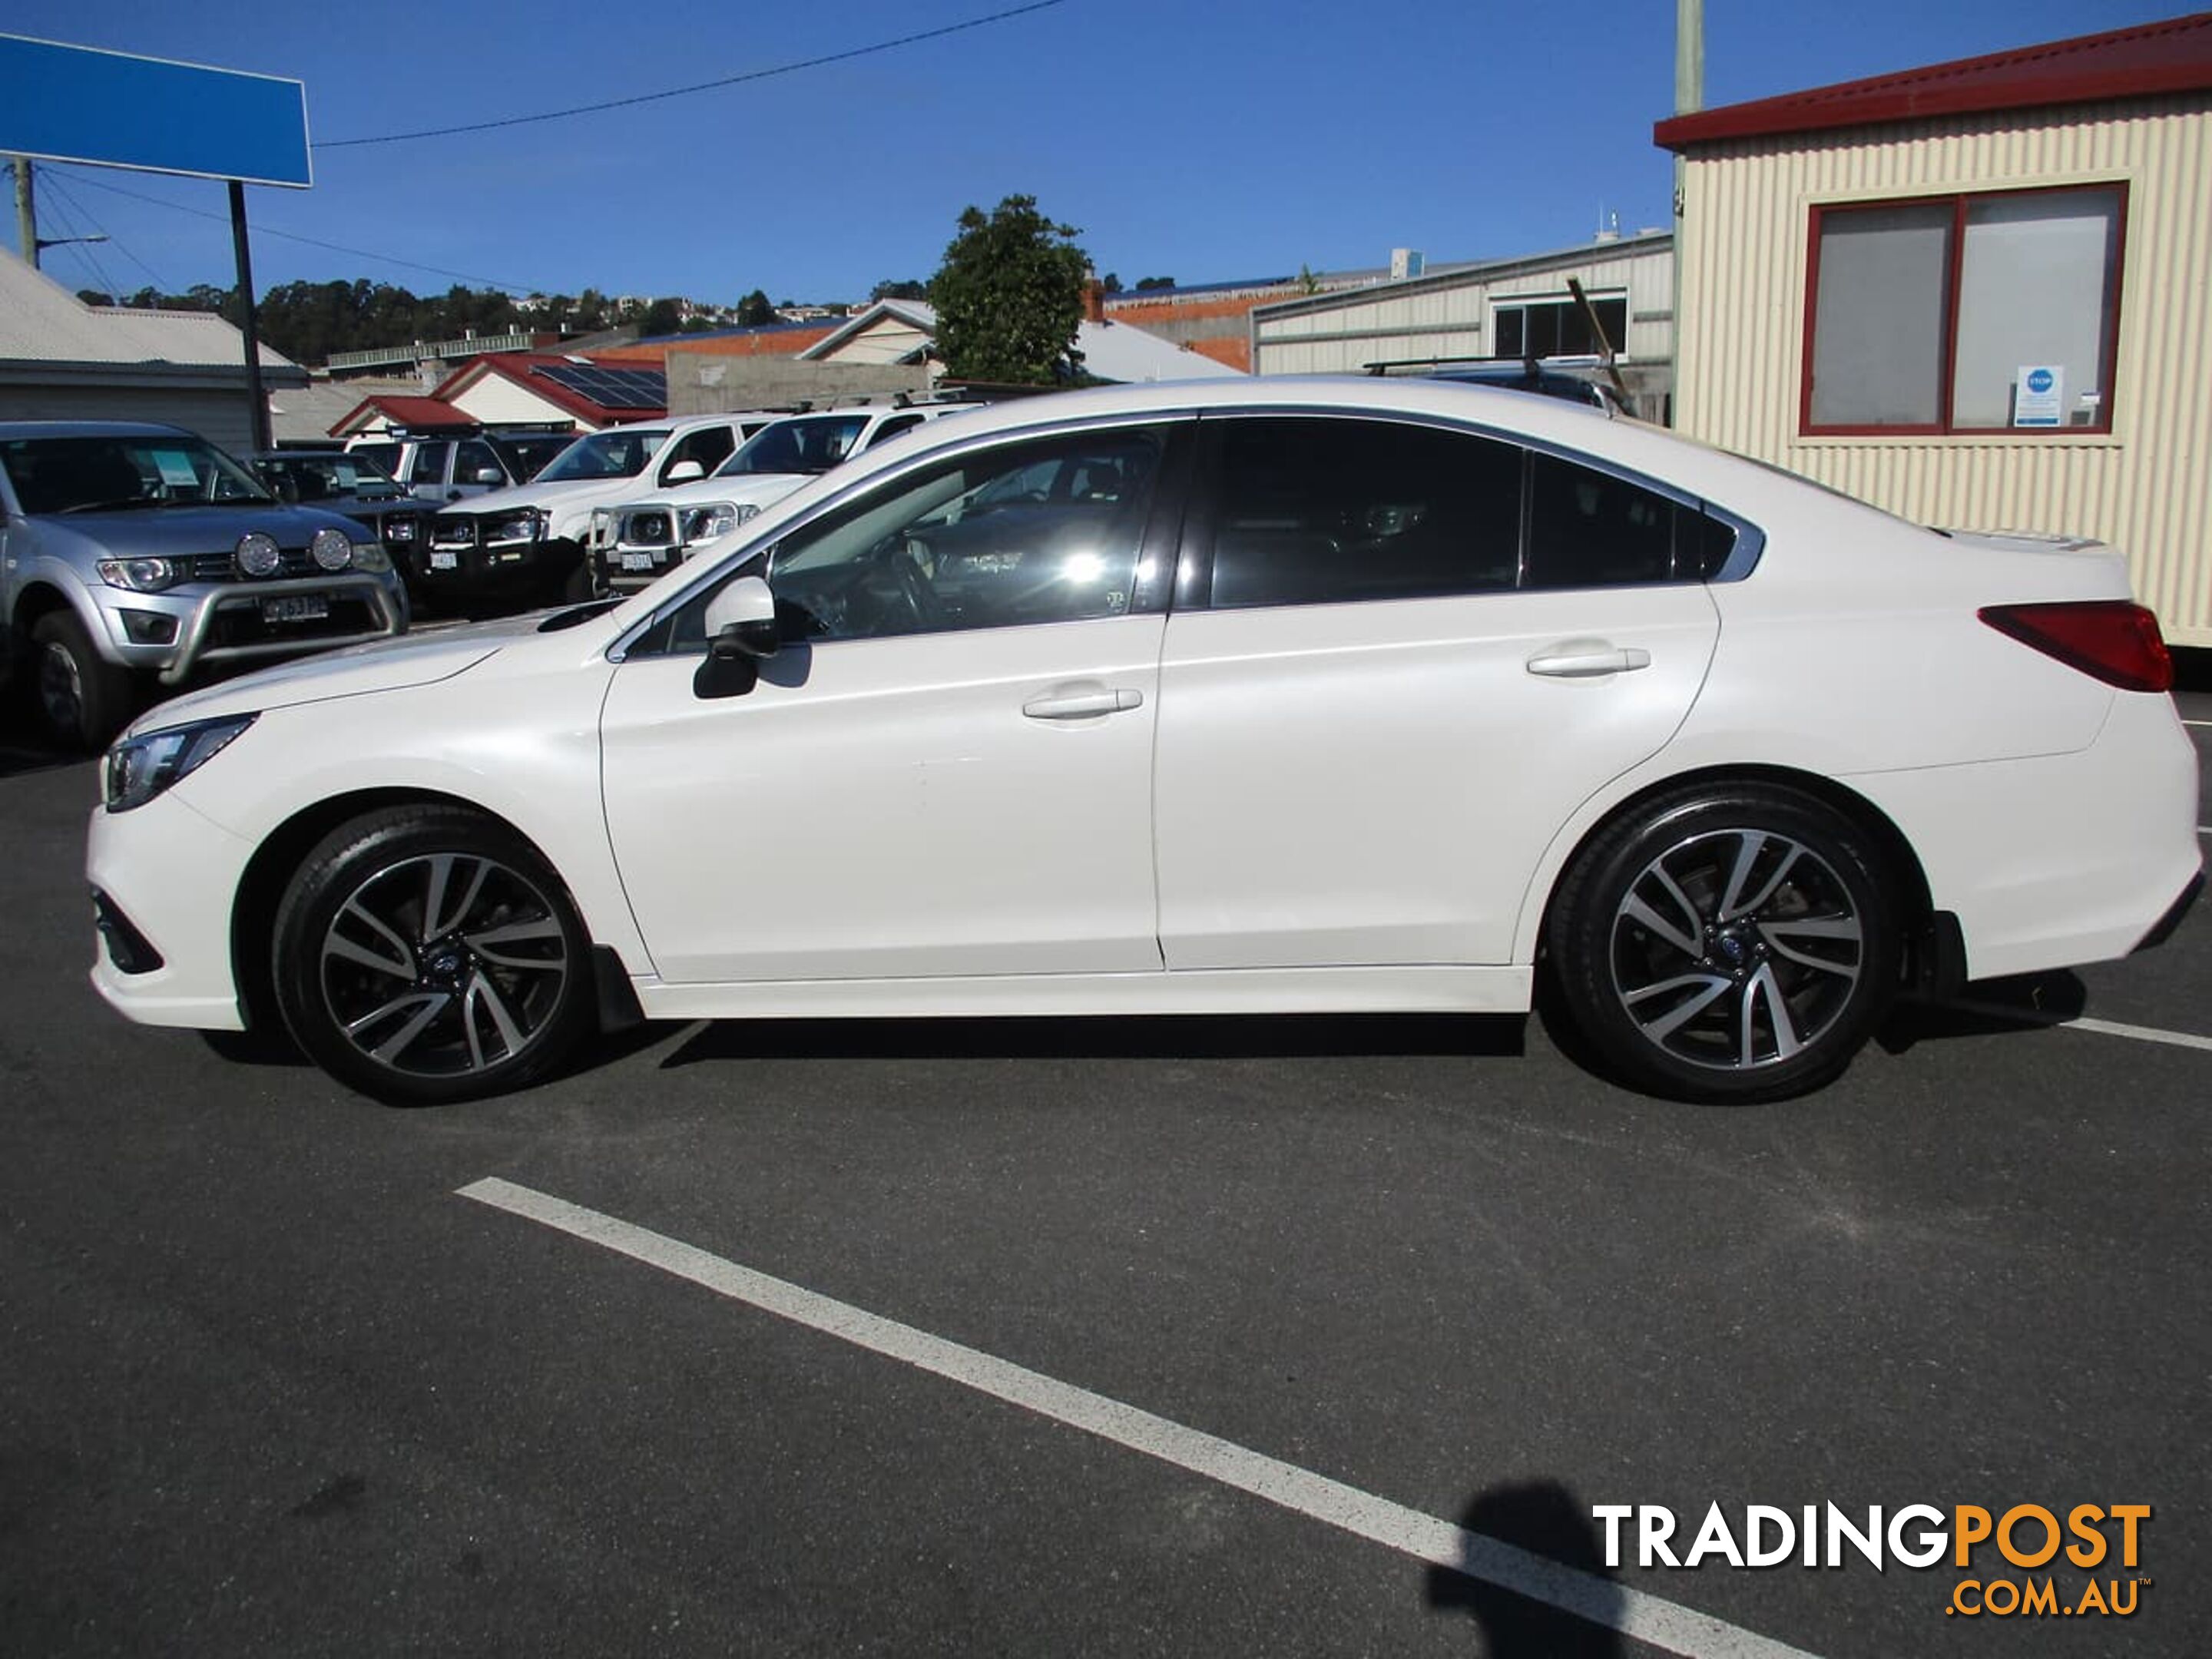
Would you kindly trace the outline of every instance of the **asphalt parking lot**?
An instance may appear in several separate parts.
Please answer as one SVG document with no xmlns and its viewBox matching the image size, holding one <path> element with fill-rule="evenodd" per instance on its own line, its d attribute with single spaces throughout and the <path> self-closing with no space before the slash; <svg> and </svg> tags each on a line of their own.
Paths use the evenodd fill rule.
<svg viewBox="0 0 2212 1659">
<path fill-rule="evenodd" d="M 94 774 L 0 743 L 0 1653 L 702 1653 L 1681 1654 L 2203 1653 L 2212 1637 L 2212 1438 L 2206 1110 L 2212 1103 L 2212 907 L 2200 907 L 2160 951 L 2033 982 L 1975 988 L 1973 1009 L 1905 1010 L 1838 1085 L 1787 1105 L 1723 1111 L 1648 1101 L 1591 1080 L 1558 1054 L 1540 1021 L 1410 1018 L 758 1024 L 647 1028 L 528 1095 L 429 1112 L 375 1108 L 283 1056 L 125 1024 L 93 994 L 80 861 Z M 2136 1564 L 2038 1568 L 1873 1565 L 1607 1569 L 1592 1505 L 1666 1505 L 1688 1540 L 1713 1505 L 1838 1508 L 2149 1505 Z M 2127 1617 L 1947 1613 L 1966 1577 L 2128 1595 Z M 2212 776 L 2212 690 L 2179 698 Z"/>
</svg>

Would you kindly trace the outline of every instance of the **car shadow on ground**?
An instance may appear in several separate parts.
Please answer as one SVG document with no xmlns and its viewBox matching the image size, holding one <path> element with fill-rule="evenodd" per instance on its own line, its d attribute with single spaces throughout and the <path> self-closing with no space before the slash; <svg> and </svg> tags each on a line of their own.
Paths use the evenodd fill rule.
<svg viewBox="0 0 2212 1659">
<path fill-rule="evenodd" d="M 1978 981 L 1967 985 L 1957 998 L 1939 1003 L 1905 999 L 1896 1004 L 1875 1039 L 1890 1054 L 1904 1054 L 1920 1042 L 1984 1036 L 2053 1025 L 2081 1017 L 2087 1010 L 2089 992 L 2082 979 L 2069 970 L 2057 971 Z"/>
<path fill-rule="evenodd" d="M 1517 1057 L 1525 1052 L 1526 1018 L 1516 1015 L 1334 1014 L 1271 1015 L 776 1019 L 707 1023 L 659 1062 L 664 1068 L 738 1059 L 1198 1059 L 1353 1057 L 1389 1055 Z"/>
<path fill-rule="evenodd" d="M 1464 1613 L 1480 1628 L 1483 1653 L 1493 1659 L 1617 1659 L 1626 1651 L 1617 1628 L 1626 1601 L 1604 1560 L 1589 1507 L 1555 1480 L 1489 1487 L 1471 1500 L 1457 1522 L 1466 1534 L 1465 1558 L 1456 1568 L 1432 1565 L 1425 1577 L 1425 1600 L 1432 1611 Z M 1494 1582 L 1500 1577 L 1539 1580 L 1566 1607 L 1532 1599 Z M 1552 1575 L 1539 1563 L 1523 1563 L 1512 1552 L 1522 1552 L 1573 1571 Z"/>
</svg>

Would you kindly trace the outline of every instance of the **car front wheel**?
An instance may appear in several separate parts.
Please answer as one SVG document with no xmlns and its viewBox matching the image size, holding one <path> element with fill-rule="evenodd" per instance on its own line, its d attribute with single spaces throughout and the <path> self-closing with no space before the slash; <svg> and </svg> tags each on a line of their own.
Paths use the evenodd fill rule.
<svg viewBox="0 0 2212 1659">
<path fill-rule="evenodd" d="M 129 721 L 135 700 L 135 684 L 129 671 L 100 657 L 75 613 L 57 610 L 40 617 L 31 629 L 32 661 L 29 687 L 40 726 L 51 741 L 72 752 L 100 750 Z"/>
<path fill-rule="evenodd" d="M 588 940 L 560 878 L 532 846 L 504 826 L 465 809 L 425 805 L 382 811 L 350 822 L 327 837 L 301 864 L 279 909 L 275 929 L 273 977 L 281 1011 L 295 1042 L 328 1073 L 366 1095 L 398 1105 L 468 1100 L 520 1087 L 544 1076 L 568 1053 L 591 1024 L 592 992 Z"/>
<path fill-rule="evenodd" d="M 1549 963 L 1571 1019 L 1600 1064 L 1634 1086 L 1676 1097 L 1739 1104 L 1782 1098 L 1817 1088 L 1838 1076 L 1875 1030 L 1896 992 L 1900 961 L 1899 894 L 1886 860 L 1859 828 L 1826 805 L 1785 788 L 1749 784 L 1695 788 L 1655 799 L 1603 830 L 1577 856 L 1561 885 L 1546 931 Z"/>
</svg>

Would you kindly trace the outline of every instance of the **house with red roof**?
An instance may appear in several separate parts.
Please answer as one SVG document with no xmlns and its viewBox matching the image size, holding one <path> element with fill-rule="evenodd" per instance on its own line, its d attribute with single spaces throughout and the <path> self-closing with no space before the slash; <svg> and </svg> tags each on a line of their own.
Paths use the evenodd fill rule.
<svg viewBox="0 0 2212 1659">
<path fill-rule="evenodd" d="M 1691 434 L 1812 477 L 1918 521 L 1957 528 L 2025 530 L 2097 538 L 2128 552 L 2136 590 L 2177 643 L 2212 647 L 2212 380 L 2203 350 L 2212 264 L 2212 13 L 2203 13 L 1679 115 L 1656 125 L 1655 142 L 1685 159 L 1674 424 Z"/>
</svg>

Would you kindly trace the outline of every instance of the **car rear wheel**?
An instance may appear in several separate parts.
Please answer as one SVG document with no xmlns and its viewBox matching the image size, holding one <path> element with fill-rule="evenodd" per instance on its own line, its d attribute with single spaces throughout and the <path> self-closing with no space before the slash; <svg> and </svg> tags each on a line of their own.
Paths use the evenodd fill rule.
<svg viewBox="0 0 2212 1659">
<path fill-rule="evenodd" d="M 396 1104 L 441 1103 L 504 1092 L 542 1078 L 570 1051 L 592 1023 L 589 942 L 559 878 L 530 844 L 505 827 L 465 809 L 428 806 L 392 809 L 356 819 L 328 836 L 301 864 L 279 909 L 275 929 L 273 979 L 283 1018 L 296 1042 L 327 1072 L 366 1095 Z"/>
<path fill-rule="evenodd" d="M 136 700 L 136 689 L 131 672 L 100 657 L 75 613 L 57 610 L 40 617 L 31 630 L 33 661 L 28 686 L 38 725 L 51 741 L 72 752 L 99 750 L 129 721 Z"/>
<path fill-rule="evenodd" d="M 1549 963 L 1571 1019 L 1601 1066 L 1637 1087 L 1680 1098 L 1746 1104 L 1814 1090 L 1841 1073 L 1881 1020 L 1897 989 L 1900 957 L 1900 900 L 1894 875 L 1870 839 L 1840 813 L 1807 795 L 1763 784 L 1691 788 L 1650 802 L 1603 830 L 1577 856 L 1561 885 L 1546 931 Z"/>
</svg>

